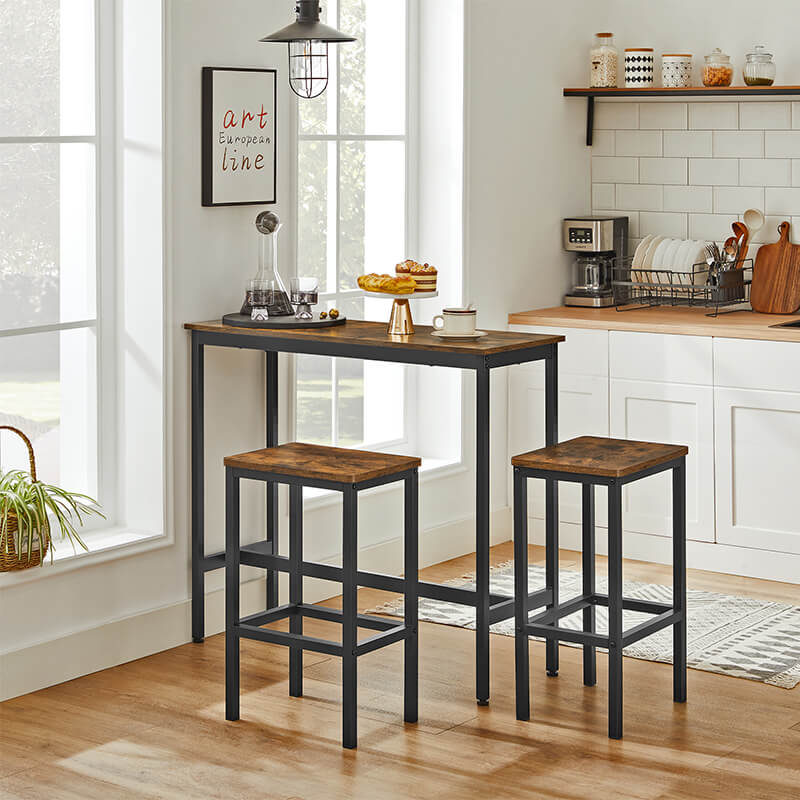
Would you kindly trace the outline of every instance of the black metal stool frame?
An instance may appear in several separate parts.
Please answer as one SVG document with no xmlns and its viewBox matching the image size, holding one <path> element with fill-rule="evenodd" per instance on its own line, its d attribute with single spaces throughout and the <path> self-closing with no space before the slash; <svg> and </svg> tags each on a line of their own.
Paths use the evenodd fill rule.
<svg viewBox="0 0 800 800">
<path fill-rule="evenodd" d="M 609 655 L 609 738 L 622 738 L 622 652 L 624 648 L 668 626 L 673 626 L 673 700 L 682 704 L 687 700 L 686 548 L 686 460 L 685 456 L 620 478 L 538 469 L 514 467 L 515 654 L 516 690 L 516 714 L 518 720 L 530 720 L 530 673 L 528 636 L 538 636 L 557 647 L 559 640 L 584 644 L 584 685 L 596 685 L 596 647 L 606 647 Z M 622 597 L 622 486 L 667 470 L 672 470 L 673 534 L 673 605 Z M 528 602 L 528 561 L 527 482 L 528 478 L 541 478 L 556 485 L 555 499 L 547 513 L 545 541 L 549 565 L 553 552 L 557 563 L 558 535 L 557 485 L 560 481 L 582 483 L 583 586 L 581 595 L 531 618 Z M 608 595 L 597 594 L 595 586 L 595 525 L 594 488 L 597 484 L 608 487 Z M 654 614 L 652 618 L 624 632 L 622 622 L 623 609 Z M 609 607 L 609 629 L 607 637 L 595 632 L 595 608 L 599 605 Z M 583 610 L 583 632 L 557 626 L 558 620 Z M 558 567 L 552 579 L 558 585 Z"/>
<path fill-rule="evenodd" d="M 407 470 L 360 483 L 345 483 L 296 477 L 279 473 L 226 467 L 226 508 L 225 595 L 226 617 L 226 720 L 233 721 L 240 719 L 240 638 L 247 638 L 290 647 L 290 696 L 302 697 L 302 651 L 307 650 L 341 657 L 343 661 L 343 747 L 351 749 L 357 745 L 357 657 L 397 642 L 404 641 L 404 719 L 408 724 L 418 721 L 418 468 Z M 357 613 L 357 590 L 359 586 L 357 520 L 358 492 L 400 480 L 404 482 L 404 576 L 402 580 L 405 612 L 403 623 Z M 243 478 L 276 484 L 284 483 L 290 486 L 290 555 L 285 557 L 272 554 L 271 542 L 263 541 L 250 545 L 240 546 L 240 482 Z M 304 486 L 340 491 L 343 496 L 343 545 L 342 568 L 303 560 L 303 509 L 302 490 Z M 290 574 L 289 603 L 240 619 L 239 588 L 239 564 Z M 303 577 L 314 577 L 342 583 L 342 611 L 303 603 Z M 307 617 L 343 624 L 342 644 L 303 635 L 303 620 Z M 290 632 L 259 627 L 286 618 L 290 619 Z M 376 635 L 358 642 L 357 637 L 358 626 L 378 631 Z"/>
</svg>

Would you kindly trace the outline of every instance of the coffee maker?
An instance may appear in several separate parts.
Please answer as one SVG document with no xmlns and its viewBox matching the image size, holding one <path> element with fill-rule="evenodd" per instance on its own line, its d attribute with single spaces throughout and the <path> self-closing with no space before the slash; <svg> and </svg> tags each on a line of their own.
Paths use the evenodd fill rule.
<svg viewBox="0 0 800 800">
<path fill-rule="evenodd" d="M 574 285 L 564 298 L 565 305 L 599 308 L 614 306 L 612 283 L 615 265 L 623 265 L 626 255 L 629 217 L 585 216 L 565 219 L 563 223 L 563 246 L 566 251 L 577 254 L 573 265 Z"/>
</svg>

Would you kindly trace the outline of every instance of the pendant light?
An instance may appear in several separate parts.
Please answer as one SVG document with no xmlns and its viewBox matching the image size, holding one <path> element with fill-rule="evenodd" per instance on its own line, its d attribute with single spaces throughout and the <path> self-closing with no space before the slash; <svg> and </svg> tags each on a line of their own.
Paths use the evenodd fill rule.
<svg viewBox="0 0 800 800">
<path fill-rule="evenodd" d="M 348 36 L 320 22 L 321 7 L 318 0 L 296 0 L 296 21 L 288 26 L 260 40 L 262 42 L 288 42 L 289 52 L 289 84 L 294 93 L 299 97 L 309 99 L 321 95 L 327 87 L 329 78 L 328 59 L 328 43 L 343 43 L 356 41 L 355 37 Z"/>
</svg>

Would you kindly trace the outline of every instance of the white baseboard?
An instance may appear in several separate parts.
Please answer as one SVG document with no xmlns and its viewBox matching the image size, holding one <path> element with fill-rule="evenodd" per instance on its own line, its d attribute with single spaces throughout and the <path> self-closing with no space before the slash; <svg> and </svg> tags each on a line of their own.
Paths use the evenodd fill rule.
<svg viewBox="0 0 800 800">
<path fill-rule="evenodd" d="M 800 583 L 800 555 L 705 542 L 687 541 L 687 568 L 795 584 Z M 625 531 L 623 537 L 623 549 L 625 558 L 663 564 L 672 564 L 672 538 Z M 560 548 L 581 551 L 581 526 L 576 523 L 561 522 L 559 528 Z M 529 543 L 544 545 L 544 520 L 537 518 L 529 518 Z M 597 527 L 596 551 L 602 555 L 607 555 L 607 528 Z"/>
<path fill-rule="evenodd" d="M 0 701 L 5 700 L 188 643 L 191 638 L 191 602 L 187 599 L 168 606 L 154 609 L 0 655 Z M 475 552 L 474 518 L 467 518 L 424 531 L 420 538 L 420 567 Z M 359 567 L 374 572 L 397 573 L 402 562 L 402 541 L 398 539 L 364 549 L 359 554 Z M 218 589 L 205 594 L 206 635 L 213 635 L 224 631 L 224 589 Z M 243 616 L 263 609 L 264 580 L 260 579 L 242 584 L 241 607 Z M 306 602 L 316 602 L 340 594 L 339 584 L 307 579 L 305 593 Z M 509 540 L 511 531 L 511 512 L 506 508 L 492 513 L 492 544 Z"/>
</svg>

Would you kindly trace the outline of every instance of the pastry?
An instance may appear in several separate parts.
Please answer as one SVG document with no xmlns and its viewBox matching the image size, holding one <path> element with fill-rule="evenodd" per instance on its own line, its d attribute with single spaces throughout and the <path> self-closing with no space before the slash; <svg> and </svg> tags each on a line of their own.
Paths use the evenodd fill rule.
<svg viewBox="0 0 800 800">
<path fill-rule="evenodd" d="M 390 294 L 413 294 L 417 287 L 416 281 L 412 278 L 403 276 L 393 277 L 387 274 L 380 274 L 372 273 L 358 277 L 358 287 L 366 291 Z"/>
<path fill-rule="evenodd" d="M 426 263 L 422 265 L 410 259 L 401 263 L 396 266 L 396 272 L 398 276 L 409 275 L 415 279 L 417 285 L 416 292 L 428 292 L 432 293 L 436 291 L 437 285 L 438 272 L 436 268 Z"/>
</svg>

